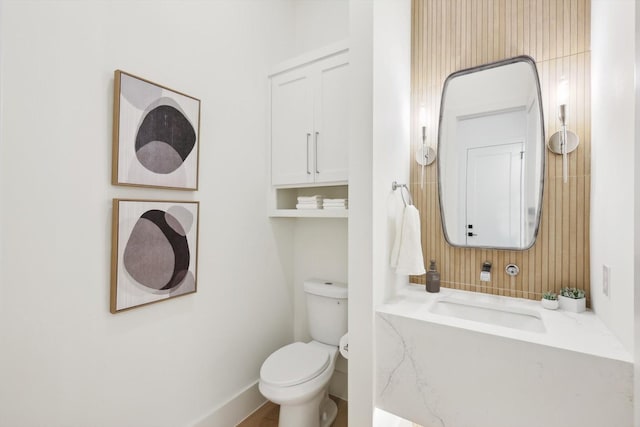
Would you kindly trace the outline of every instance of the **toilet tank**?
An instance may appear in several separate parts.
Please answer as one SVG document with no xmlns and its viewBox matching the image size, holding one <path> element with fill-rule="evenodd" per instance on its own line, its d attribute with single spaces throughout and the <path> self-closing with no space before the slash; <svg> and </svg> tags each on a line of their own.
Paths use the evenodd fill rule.
<svg viewBox="0 0 640 427">
<path fill-rule="evenodd" d="M 315 279 L 309 279 L 304 282 L 304 290 L 306 294 L 306 300 L 308 321 L 310 333 L 312 339 L 326 344 L 338 346 L 340 338 L 347 332 L 347 296 L 348 294 L 347 285 L 344 283 Z"/>
</svg>

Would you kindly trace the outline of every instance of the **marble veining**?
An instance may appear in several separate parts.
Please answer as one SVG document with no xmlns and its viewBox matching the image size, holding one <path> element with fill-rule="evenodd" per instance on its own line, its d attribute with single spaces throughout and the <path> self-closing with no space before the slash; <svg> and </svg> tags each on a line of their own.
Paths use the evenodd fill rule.
<svg viewBox="0 0 640 427">
<path fill-rule="evenodd" d="M 433 407 L 435 405 L 430 400 L 437 396 L 429 387 L 427 381 L 423 377 L 419 364 L 413 358 L 411 350 L 407 348 L 407 345 L 403 336 L 394 326 L 394 325 L 383 316 L 379 317 L 395 334 L 400 348 L 402 352 L 401 358 L 388 376 L 386 384 L 379 394 L 384 395 L 392 382 L 394 375 L 405 362 L 409 361 L 409 367 L 412 371 L 416 386 L 422 399 L 423 407 L 427 409 L 427 416 L 432 419 L 429 425 L 446 427 L 444 420 L 438 416 Z"/>
<path fill-rule="evenodd" d="M 395 300 L 400 307 L 391 308 L 391 304 L 380 307 L 376 314 L 376 406 L 426 427 L 544 427 L 565 427 L 569 425 L 625 427 L 632 425 L 632 402 L 633 366 L 622 352 L 622 358 L 610 357 L 621 353 L 608 350 L 597 351 L 578 342 L 588 336 L 596 341 L 596 346 L 614 338 L 603 331 L 582 331 L 583 337 L 574 342 L 559 346 L 553 345 L 564 332 L 598 325 L 591 313 L 576 314 L 556 312 L 550 317 L 541 312 L 547 331 L 554 331 L 555 322 L 564 322 L 560 332 L 541 333 L 523 331 L 428 313 L 428 307 L 434 296 L 413 295 L 411 291 Z M 511 301 L 490 300 L 492 304 L 510 304 Z M 528 338 L 543 335 L 552 336 L 536 341 Z M 533 310 L 536 304 L 526 307 Z"/>
</svg>

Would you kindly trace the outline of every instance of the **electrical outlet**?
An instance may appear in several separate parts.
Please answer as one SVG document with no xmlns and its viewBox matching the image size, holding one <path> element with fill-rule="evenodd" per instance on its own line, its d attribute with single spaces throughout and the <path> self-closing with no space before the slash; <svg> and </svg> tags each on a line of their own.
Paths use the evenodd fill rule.
<svg viewBox="0 0 640 427">
<path fill-rule="evenodd" d="M 602 291 L 605 296 L 610 297 L 611 274 L 611 270 L 609 266 L 603 264 L 603 272 L 602 287 Z"/>
</svg>

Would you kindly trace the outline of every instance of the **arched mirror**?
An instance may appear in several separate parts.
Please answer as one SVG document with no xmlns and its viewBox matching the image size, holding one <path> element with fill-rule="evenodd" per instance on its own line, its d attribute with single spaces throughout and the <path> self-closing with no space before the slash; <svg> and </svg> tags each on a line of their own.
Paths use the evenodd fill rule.
<svg viewBox="0 0 640 427">
<path fill-rule="evenodd" d="M 449 244 L 460 247 L 528 250 L 535 242 L 540 219 L 544 176 L 544 131 L 540 85 L 535 63 L 530 57 L 522 56 L 452 73 L 445 81 L 441 103 L 437 158 L 440 204 L 444 234 Z"/>
</svg>

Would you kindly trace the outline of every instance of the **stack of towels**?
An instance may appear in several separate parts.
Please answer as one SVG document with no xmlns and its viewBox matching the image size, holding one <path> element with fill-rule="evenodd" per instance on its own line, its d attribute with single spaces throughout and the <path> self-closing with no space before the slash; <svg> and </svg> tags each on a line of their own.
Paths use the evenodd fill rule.
<svg viewBox="0 0 640 427">
<path fill-rule="evenodd" d="M 312 196 L 301 196 L 297 197 L 296 209 L 323 209 L 323 196 L 317 195 Z"/>
<path fill-rule="evenodd" d="M 326 209 L 348 209 L 348 199 L 342 198 L 338 198 L 340 199 L 324 199 L 323 204 L 323 208 Z"/>
</svg>

